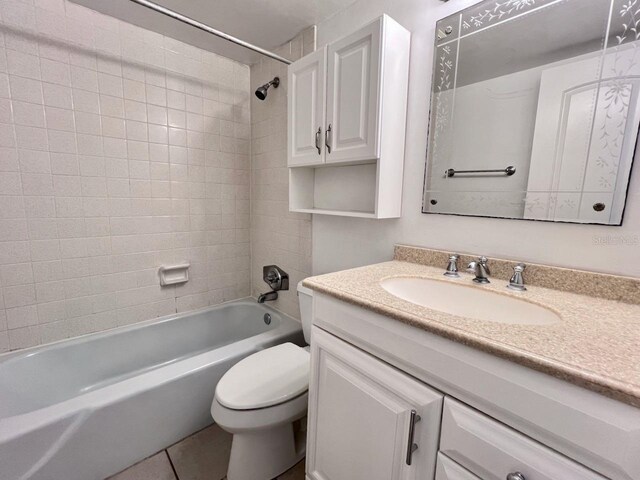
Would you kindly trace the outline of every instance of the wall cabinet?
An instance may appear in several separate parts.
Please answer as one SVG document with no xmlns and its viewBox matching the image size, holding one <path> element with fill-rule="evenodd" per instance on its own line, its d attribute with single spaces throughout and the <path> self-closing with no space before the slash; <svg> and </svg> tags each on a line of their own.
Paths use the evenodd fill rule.
<svg viewBox="0 0 640 480">
<path fill-rule="evenodd" d="M 307 449 L 307 473 L 312 480 L 401 480 L 431 478 L 434 473 L 443 396 L 414 379 L 320 330 L 314 330 L 312 343 L 313 357 L 310 397 L 309 438 Z"/>
<path fill-rule="evenodd" d="M 379 218 L 400 217 L 402 188 L 408 84 L 410 33 L 391 18 L 385 15 L 355 32 L 305 57 L 289 66 L 288 75 L 289 94 L 288 111 L 288 165 L 290 169 L 290 211 Z"/>
<path fill-rule="evenodd" d="M 310 165 L 317 164 L 323 158 L 325 149 L 324 145 L 323 130 L 325 115 L 326 70 L 326 49 L 322 49 L 306 56 L 289 67 L 288 78 L 289 93 L 288 104 L 288 124 L 289 142 L 288 162 L 290 166 Z"/>
<path fill-rule="evenodd" d="M 640 480 L 640 409 L 411 326 L 315 292 L 313 300 L 313 316 L 307 450 L 307 480 L 387 480 L 391 479 L 440 480 Z M 422 418 L 415 424 L 414 441 L 409 441 L 412 410 Z M 413 455 L 411 465 L 407 465 L 406 457 L 414 442 L 418 446 Z"/>
</svg>

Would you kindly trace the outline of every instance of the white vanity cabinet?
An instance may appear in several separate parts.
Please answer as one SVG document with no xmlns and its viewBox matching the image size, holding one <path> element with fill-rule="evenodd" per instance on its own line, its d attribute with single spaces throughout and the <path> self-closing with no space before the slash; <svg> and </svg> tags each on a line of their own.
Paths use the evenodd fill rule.
<svg viewBox="0 0 640 480">
<path fill-rule="evenodd" d="M 449 458 L 485 480 L 605 480 L 603 477 L 556 452 L 455 400 L 448 397 L 444 403 L 440 451 Z"/>
<path fill-rule="evenodd" d="M 319 329 L 313 329 L 312 356 L 307 463 L 308 479 L 317 480 L 407 480 L 432 478 L 435 467 L 443 395 L 401 372 Z"/>
<path fill-rule="evenodd" d="M 640 409 L 429 332 L 316 292 L 313 299 L 313 318 L 307 461 L 307 480 L 387 480 L 391 479 L 454 480 L 640 480 Z M 421 421 L 415 424 L 414 443 L 408 440 L 411 410 L 420 415 Z M 405 463 L 410 443 L 418 444 L 411 467 Z"/>
<path fill-rule="evenodd" d="M 402 189 L 410 46 L 410 32 L 389 17 L 384 15 L 359 30 L 316 51 L 291 64 L 288 69 L 289 100 L 288 105 L 288 165 L 290 169 L 290 210 L 297 212 L 378 218 L 392 218 L 400 216 Z"/>
</svg>

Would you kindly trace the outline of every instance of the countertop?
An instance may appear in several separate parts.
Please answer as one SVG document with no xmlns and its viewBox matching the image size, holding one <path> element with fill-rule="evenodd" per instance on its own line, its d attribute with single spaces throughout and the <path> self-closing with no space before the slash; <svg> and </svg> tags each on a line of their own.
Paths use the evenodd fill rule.
<svg viewBox="0 0 640 480">
<path fill-rule="evenodd" d="M 457 280 L 444 277 L 442 268 L 395 260 L 389 262 L 307 278 L 303 284 L 314 290 L 452 340 L 493 354 L 640 408 L 640 305 L 530 285 L 525 293 L 508 290 L 504 279 L 490 277 L 492 284 L 477 286 L 472 282 L 473 275 L 464 273 Z M 561 316 L 561 322 L 549 325 L 527 325 L 507 324 L 469 319 L 437 311 L 405 301 L 390 294 L 380 286 L 380 281 L 390 277 L 420 277 L 462 284 L 525 300 L 551 309 Z"/>
</svg>

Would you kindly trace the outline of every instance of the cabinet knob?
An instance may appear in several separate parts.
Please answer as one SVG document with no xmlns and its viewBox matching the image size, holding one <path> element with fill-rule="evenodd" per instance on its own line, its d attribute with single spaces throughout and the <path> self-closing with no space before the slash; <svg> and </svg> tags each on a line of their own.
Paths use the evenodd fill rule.
<svg viewBox="0 0 640 480">
<path fill-rule="evenodd" d="M 506 480 L 526 480 L 525 476 L 522 473 L 518 472 L 512 472 L 507 475 Z"/>
</svg>

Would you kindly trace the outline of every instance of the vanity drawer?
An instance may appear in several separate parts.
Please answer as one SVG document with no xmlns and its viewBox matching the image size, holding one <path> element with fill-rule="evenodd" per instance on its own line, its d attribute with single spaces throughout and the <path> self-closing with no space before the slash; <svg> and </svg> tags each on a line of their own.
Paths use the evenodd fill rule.
<svg viewBox="0 0 640 480">
<path fill-rule="evenodd" d="M 440 449 L 445 455 L 471 472 L 485 480 L 605 480 L 603 477 L 575 462 L 504 425 L 448 397 L 444 403 Z M 517 476 L 518 471 L 522 476 Z"/>
<path fill-rule="evenodd" d="M 438 452 L 436 473 L 435 480 L 482 480 L 441 453 Z"/>
</svg>

